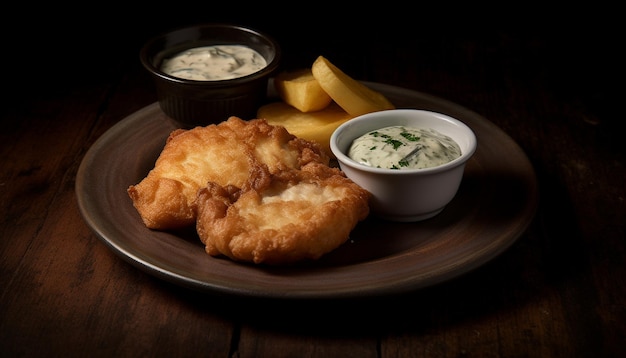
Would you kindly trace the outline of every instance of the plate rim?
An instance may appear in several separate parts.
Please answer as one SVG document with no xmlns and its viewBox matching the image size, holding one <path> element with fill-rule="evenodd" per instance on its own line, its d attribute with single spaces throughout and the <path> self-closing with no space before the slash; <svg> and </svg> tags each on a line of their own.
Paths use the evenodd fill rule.
<svg viewBox="0 0 626 358">
<path fill-rule="evenodd" d="M 362 81 L 366 85 L 385 93 L 399 92 L 409 97 L 414 96 L 448 108 L 453 112 L 473 116 L 483 122 L 482 124 L 495 131 L 517 149 L 525 160 L 525 164 L 531 171 L 532 181 L 530 191 L 532 195 L 527 200 L 523 218 L 517 222 L 517 227 L 509 237 L 497 246 L 486 251 L 476 259 L 465 263 L 462 268 L 452 268 L 447 271 L 440 271 L 434 276 L 422 273 L 422 277 L 410 276 L 380 285 L 353 286 L 321 291 L 314 286 L 291 289 L 285 288 L 270 290 L 252 282 L 247 285 L 233 285 L 223 280 L 201 280 L 171 269 L 147 259 L 138 252 L 131 251 L 116 238 L 111 238 L 102 227 L 103 223 L 92 212 L 95 196 L 87 187 L 90 164 L 110 142 L 114 136 L 124 133 L 128 135 L 133 132 L 133 126 L 148 116 L 161 111 L 157 101 L 150 104 L 127 116 L 111 127 L 92 144 L 82 159 L 76 175 L 75 192 L 82 218 L 96 236 L 101 241 L 118 256 L 131 265 L 151 275 L 177 285 L 208 293 L 253 297 L 297 299 L 301 298 L 310 299 L 384 296 L 417 290 L 443 282 L 474 270 L 495 258 L 508 249 L 526 230 L 534 218 L 537 209 L 538 197 L 538 185 L 536 175 L 531 163 L 521 147 L 506 133 L 489 120 L 466 108 L 450 101 L 418 91 L 381 83 Z M 382 258 L 350 266 L 371 265 L 374 261 L 379 262 L 386 260 Z M 347 267 L 334 267 L 334 271 L 343 271 Z"/>
</svg>

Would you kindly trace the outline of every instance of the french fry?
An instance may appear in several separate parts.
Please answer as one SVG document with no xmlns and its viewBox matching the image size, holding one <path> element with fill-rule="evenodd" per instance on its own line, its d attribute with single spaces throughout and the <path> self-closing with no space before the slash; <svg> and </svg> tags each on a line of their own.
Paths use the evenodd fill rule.
<svg viewBox="0 0 626 358">
<path fill-rule="evenodd" d="M 312 65 L 312 74 L 324 91 L 341 107 L 352 116 L 358 116 L 366 113 L 395 108 L 393 104 L 383 95 L 377 91 L 373 90 L 349 76 L 333 64 L 323 56 L 319 56 Z"/>
<path fill-rule="evenodd" d="M 332 100 L 330 96 L 324 91 L 314 77 L 310 68 L 306 68 L 290 71 L 284 71 L 278 74 L 273 82 L 280 98 L 286 103 L 294 107 L 302 112 L 312 112 L 321 110 L 328 106 Z"/>
</svg>

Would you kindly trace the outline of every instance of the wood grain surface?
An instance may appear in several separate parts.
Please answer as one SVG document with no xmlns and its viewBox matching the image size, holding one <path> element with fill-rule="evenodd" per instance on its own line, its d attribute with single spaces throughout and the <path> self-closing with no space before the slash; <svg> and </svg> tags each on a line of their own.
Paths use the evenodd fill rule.
<svg viewBox="0 0 626 358">
<path fill-rule="evenodd" d="M 15 12 L 35 36 L 11 29 L 10 50 L 2 53 L 4 94 L 0 114 L 0 357 L 79 357 L 142 356 L 193 357 L 621 357 L 626 355 L 625 260 L 626 174 L 622 121 L 624 58 L 611 8 L 548 14 L 526 10 L 523 22 L 509 23 L 510 9 L 480 16 L 470 12 L 447 17 L 438 12 L 404 14 L 369 11 L 364 19 L 321 11 L 307 17 L 260 16 L 261 11 L 221 16 L 205 11 L 167 16 L 155 9 L 134 13 L 109 4 L 65 16 L 59 7 L 42 8 L 32 17 L 25 8 Z M 92 232 L 79 213 L 75 189 L 76 174 L 83 157 L 96 140 L 122 119 L 156 101 L 153 85 L 139 64 L 138 49 L 147 38 L 165 29 L 202 21 L 237 22 L 267 31 L 282 42 L 286 67 L 307 67 L 321 54 L 359 80 L 381 83 L 431 94 L 468 108 L 499 126 L 524 150 L 536 171 L 539 188 L 539 203 L 535 217 L 519 240 L 497 258 L 462 276 L 431 287 L 395 295 L 357 299 L 281 300 L 209 294 L 181 287 L 139 270 L 115 254 Z M 384 22 L 392 13 L 402 17 L 399 22 Z M 602 20 L 593 28 L 587 25 L 593 18 Z M 446 26 L 444 19 L 455 21 L 456 27 Z"/>
</svg>

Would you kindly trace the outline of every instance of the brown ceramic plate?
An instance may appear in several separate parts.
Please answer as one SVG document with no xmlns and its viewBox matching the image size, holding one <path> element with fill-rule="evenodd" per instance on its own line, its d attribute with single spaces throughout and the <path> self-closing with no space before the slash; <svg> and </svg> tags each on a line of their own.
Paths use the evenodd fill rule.
<svg viewBox="0 0 626 358">
<path fill-rule="evenodd" d="M 77 199 L 83 218 L 100 239 L 122 258 L 136 267 L 164 280 L 190 288 L 208 292 L 253 297 L 280 298 L 330 298 L 374 296 L 400 293 L 415 290 L 451 279 L 477 268 L 502 253 L 523 234 L 535 214 L 538 196 L 538 189 L 534 170 L 526 155 L 509 136 L 492 123 L 474 112 L 448 101 L 418 92 L 376 83 L 365 83 L 387 96 L 397 107 L 434 110 L 456 117 L 472 128 L 478 138 L 478 148 L 466 167 L 464 179 L 456 196 L 444 211 L 434 218 L 419 223 L 391 223 L 370 217 L 356 227 L 345 244 L 316 262 L 294 267 L 269 267 L 249 265 L 209 256 L 193 231 L 176 233 L 151 231 L 143 225 L 126 192 L 128 186 L 139 182 L 153 166 L 168 134 L 175 128 L 164 116 L 157 103 L 148 106 L 122 120 L 98 139 L 86 154 L 77 173 L 76 184 Z"/>
</svg>

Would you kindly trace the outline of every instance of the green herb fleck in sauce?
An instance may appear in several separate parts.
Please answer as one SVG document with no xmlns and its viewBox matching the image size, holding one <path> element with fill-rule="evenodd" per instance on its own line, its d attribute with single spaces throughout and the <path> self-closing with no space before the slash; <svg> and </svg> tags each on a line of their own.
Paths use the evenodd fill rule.
<svg viewBox="0 0 626 358">
<path fill-rule="evenodd" d="M 354 140 L 349 152 L 351 158 L 365 165 L 379 168 L 398 169 L 416 169 L 433 167 L 444 164 L 458 158 L 461 154 L 461 150 L 458 144 L 450 137 L 431 129 L 416 128 L 401 126 L 391 126 L 370 132 Z"/>
</svg>

